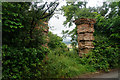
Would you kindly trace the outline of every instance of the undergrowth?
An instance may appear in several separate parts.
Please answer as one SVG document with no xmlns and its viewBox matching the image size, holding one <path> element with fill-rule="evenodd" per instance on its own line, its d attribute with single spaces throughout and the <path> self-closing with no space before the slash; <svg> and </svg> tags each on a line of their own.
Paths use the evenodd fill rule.
<svg viewBox="0 0 120 80">
<path fill-rule="evenodd" d="M 89 72 L 94 72 L 98 70 L 103 70 L 107 72 L 108 72 L 109 69 L 117 68 L 118 67 L 118 63 L 119 51 L 118 44 L 113 42 L 109 40 L 110 39 L 103 36 L 98 35 L 96 36 L 95 37 L 95 41 L 93 43 L 95 47 L 94 49 L 87 54 L 83 54 L 83 56 L 81 59 L 78 55 L 77 51 L 62 51 L 62 49 L 57 49 L 48 54 L 48 57 L 47 64 L 44 64 L 45 68 L 45 72 L 43 73 L 43 77 L 46 78 L 65 78 L 72 77 Z"/>
<path fill-rule="evenodd" d="M 43 78 L 67 78 L 79 75 L 84 73 L 91 72 L 95 71 L 95 70 L 92 66 L 87 64 L 83 65 L 84 64 L 79 64 L 79 60 L 76 60 L 80 58 L 79 57 L 76 53 L 72 53 L 72 51 L 70 55 L 69 51 L 64 53 L 60 55 L 58 54 L 60 53 L 56 54 L 57 49 L 55 52 L 48 55 L 48 59 L 46 63 L 48 64 L 44 64 L 45 72 L 43 74 Z M 75 56 L 72 56 L 73 55 Z"/>
</svg>

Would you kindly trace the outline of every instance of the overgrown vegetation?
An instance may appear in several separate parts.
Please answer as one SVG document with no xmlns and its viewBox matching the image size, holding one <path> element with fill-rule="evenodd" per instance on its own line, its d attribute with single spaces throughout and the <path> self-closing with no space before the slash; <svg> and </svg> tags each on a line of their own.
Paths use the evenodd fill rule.
<svg viewBox="0 0 120 80">
<path fill-rule="evenodd" d="M 66 52 L 62 53 L 63 54 L 57 52 L 57 49 L 55 52 L 48 55 L 49 59 L 47 61 L 47 65 L 43 66 L 45 67 L 45 73 L 43 74 L 45 78 L 67 78 L 75 76 L 79 75 L 78 76 L 81 74 L 93 71 L 92 69 L 93 68 L 88 65 L 86 63 L 85 65 L 81 64 L 79 64 L 79 61 L 75 58 L 80 58 L 78 57 L 77 56 L 77 55 L 73 57 L 74 56 L 70 55 L 70 52 Z M 74 55 L 76 54 L 75 52 Z M 69 57 L 68 55 L 69 53 Z"/>
<path fill-rule="evenodd" d="M 120 40 L 120 26 L 119 28 L 120 22 L 120 2 L 113 2 L 108 4 L 104 2 L 103 6 L 95 8 L 90 7 L 88 8 L 86 7 L 87 3 L 86 2 L 70 3 L 66 3 L 68 4 L 61 9 L 64 11 L 64 15 L 67 17 L 64 23 L 65 24 L 69 23 L 69 27 L 71 26 L 73 19 L 82 18 L 80 17 L 91 18 L 95 18 L 96 20 L 94 36 L 95 36 L 94 44 L 95 48 L 88 54 L 83 54 L 86 56 L 81 58 L 78 55 L 77 49 L 75 46 L 72 51 L 68 51 L 66 44 L 62 42 L 62 38 L 50 32 L 48 34 L 48 48 L 44 47 L 43 45 L 47 43 L 46 38 L 45 34 L 44 36 L 43 28 L 37 29 L 35 27 L 45 24 L 42 22 L 47 22 L 52 16 L 54 11 L 58 5 L 58 3 L 54 2 L 50 3 L 49 5 L 46 3 L 38 7 L 37 3 L 31 4 L 33 3 L 11 3 L 7 2 L 2 4 L 3 10 L 2 14 L 3 30 L 3 38 L 2 55 L 3 64 L 2 62 L 3 67 L 2 72 L 3 72 L 2 79 L 16 79 L 20 80 L 29 79 L 50 78 L 64 78 L 73 77 L 84 73 L 98 71 L 96 70 L 101 70 L 108 71 L 108 69 L 111 69 L 119 67 L 118 64 L 119 53 L 120 43 L 119 38 Z M 71 45 L 76 46 L 77 44 L 77 28 L 76 28 L 71 31 L 63 31 L 63 33 L 68 33 L 68 35 L 71 35 L 73 44 Z"/>
<path fill-rule="evenodd" d="M 87 64 L 92 66 L 93 67 L 95 68 L 93 69 L 99 70 L 103 70 L 107 72 L 110 68 L 111 69 L 118 68 L 119 52 L 119 49 L 117 45 L 115 45 L 117 44 L 110 41 L 109 40 L 109 39 L 103 36 L 98 35 L 94 37 L 97 39 L 95 39 L 94 44 L 95 48 L 88 54 L 85 54 L 85 57 L 81 58 L 80 61 L 82 64 Z"/>
<path fill-rule="evenodd" d="M 42 60 L 43 60 L 46 53 L 49 53 L 49 50 L 43 47 L 39 48 L 40 49 L 32 48 L 23 48 L 19 49 L 14 47 L 6 46 L 8 45 L 3 45 L 3 66 L 2 64 L 3 68 L 3 72 L 2 76 L 3 74 L 2 78 L 7 80 L 8 79 L 33 79 L 37 78 L 36 79 L 41 77 L 41 73 L 42 69 L 43 68 L 41 62 L 42 64 Z"/>
<path fill-rule="evenodd" d="M 56 2 L 51 2 L 49 5 L 47 2 L 38 6 L 37 6 L 39 3 L 24 2 L 3 2 L 2 5 L 2 19 L 3 25 L 2 23 L 3 41 L 2 54 L 3 54 L 2 58 L 3 62 L 2 64 L 3 70 L 2 68 L 3 73 L 2 78 L 3 80 L 8 79 L 20 79 L 18 80 L 28 79 L 41 78 L 42 65 L 41 64 L 44 59 L 45 59 L 45 55 L 51 51 L 43 46 L 46 42 L 46 37 L 44 34 L 44 29 L 42 26 L 46 27 L 44 24 L 44 22 L 48 22 L 49 18 L 53 15 L 53 13 L 58 5 L 58 3 Z M 36 28 L 39 26 L 41 28 Z"/>
<path fill-rule="evenodd" d="M 66 44 L 62 42 L 63 40 L 63 39 L 55 34 L 51 34 L 53 33 L 51 32 L 48 33 L 49 40 L 48 45 L 50 49 L 54 49 L 59 48 L 66 49 L 67 48 Z"/>
<path fill-rule="evenodd" d="M 86 57 L 81 58 L 79 62 L 84 65 L 85 64 L 91 65 L 94 69 L 99 70 L 103 70 L 108 71 L 108 69 L 113 68 L 119 67 L 118 66 L 119 51 L 120 45 L 119 46 L 120 32 L 119 21 L 120 13 L 120 2 L 111 2 L 109 3 L 103 2 L 103 5 L 100 7 L 92 7 L 86 8 L 86 2 L 69 2 L 67 5 L 62 7 L 62 9 L 64 12 L 64 16 L 66 16 L 66 21 L 64 23 L 65 25 L 69 24 L 69 27 L 71 27 L 73 22 L 72 21 L 78 18 L 92 18 L 96 19 L 96 24 L 94 26 L 95 31 L 94 33 L 95 39 L 94 44 L 95 48 L 88 54 L 84 56 Z M 63 31 L 64 36 L 71 35 L 72 39 L 72 43 L 73 45 L 77 45 L 77 28 L 75 27 L 76 28 L 71 31 L 67 30 L 68 31 Z"/>
</svg>

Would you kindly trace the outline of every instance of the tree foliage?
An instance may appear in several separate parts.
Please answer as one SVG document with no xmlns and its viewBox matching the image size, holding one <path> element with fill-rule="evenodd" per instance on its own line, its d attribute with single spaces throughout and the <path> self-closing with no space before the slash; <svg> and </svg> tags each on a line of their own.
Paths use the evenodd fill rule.
<svg viewBox="0 0 120 80">
<path fill-rule="evenodd" d="M 64 16 L 66 16 L 66 20 L 63 24 L 69 24 L 69 26 L 71 26 L 74 19 L 85 17 L 86 18 L 94 18 L 96 19 L 96 23 L 94 27 L 95 29 L 95 34 L 94 32 L 95 38 L 94 45 L 95 47 L 91 53 L 91 54 L 86 55 L 86 57 L 82 58 L 80 58 L 73 53 L 66 50 L 67 46 L 63 43 L 62 42 L 62 38 L 55 35 L 50 32 L 48 34 L 49 40 L 48 45 L 49 49 L 42 46 L 42 45 L 46 43 L 45 39 L 44 30 L 42 26 L 47 26 L 43 23 L 48 21 L 52 16 L 55 10 L 59 3 L 53 2 L 52 1 L 49 5 L 47 2 L 38 6 L 39 3 L 24 2 L 22 3 L 19 2 L 15 3 L 10 2 L 6 2 L 2 4 L 3 10 L 2 14 L 3 28 L 3 48 L 2 46 L 3 52 L 3 64 L 2 62 L 3 68 L 3 79 L 21 79 L 19 80 L 28 79 L 37 79 L 45 77 L 65 77 L 71 77 L 75 74 L 79 74 L 88 71 L 94 71 L 94 67 L 96 70 L 101 69 L 106 71 L 110 68 L 114 68 L 118 67 L 119 47 L 120 47 L 119 43 L 120 35 L 120 26 L 119 28 L 120 22 L 120 2 L 113 2 L 108 4 L 104 2 L 103 6 L 95 8 L 96 7 L 91 7 L 87 8 L 86 6 L 86 2 L 69 3 L 68 2 L 66 6 L 63 6 L 62 10 L 64 11 Z M 71 31 L 63 31 L 63 33 L 67 33 L 72 37 L 72 41 L 73 41 L 72 45 L 75 46 L 77 45 L 77 28 L 75 27 L 76 28 Z M 45 54 L 48 54 L 49 57 L 47 63 L 46 61 L 44 65 L 42 64 L 46 58 L 45 59 Z M 73 59 L 74 63 L 70 63 Z M 39 28 L 35 28 L 39 26 L 41 27 Z M 53 75 L 58 74 L 55 76 Z M 101 35 L 102 37 L 99 36 Z"/>
<path fill-rule="evenodd" d="M 38 3 L 35 3 L 33 4 L 29 2 L 30 3 L 18 3 L 6 2 L 2 4 L 3 8 L 3 19 L 2 17 L 3 23 L 3 44 L 11 45 L 12 44 L 14 46 L 19 46 L 21 44 L 22 46 L 31 47 L 32 47 L 32 44 L 30 44 L 34 41 L 33 36 L 33 32 L 36 26 L 40 26 L 44 21 L 48 21 L 49 19 L 52 15 L 54 11 L 58 5 L 58 3 L 54 2 L 53 2 L 49 4 L 47 4 L 47 2 L 39 6 L 38 5 L 37 7 Z M 9 38 L 9 42 L 8 40 Z"/>
<path fill-rule="evenodd" d="M 68 5 L 64 6 L 62 10 L 64 11 L 64 16 L 65 14 L 66 18 L 65 24 L 72 24 L 70 22 L 74 21 L 72 20 L 74 19 L 83 17 L 86 18 L 90 18 L 92 13 L 93 14 L 95 15 L 92 17 L 96 19 L 96 22 L 94 26 L 95 31 L 94 34 L 95 38 L 94 43 L 95 48 L 92 51 L 87 57 L 84 57 L 79 61 L 84 64 L 88 64 L 94 66 L 95 69 L 99 70 L 103 70 L 107 71 L 109 68 L 113 68 L 118 67 L 118 57 L 120 45 L 120 27 L 119 28 L 120 22 L 120 2 L 110 2 L 112 3 L 103 2 L 103 5 L 98 7 L 92 7 L 86 8 L 85 6 L 81 7 L 83 6 L 76 7 L 76 5 L 80 5 L 80 3 L 76 3 L 76 4 L 71 3 Z M 77 29 L 76 27 L 71 31 L 64 31 L 62 32 L 68 35 L 71 35 L 73 43 L 71 44 L 77 44 Z M 83 4 L 81 1 L 81 5 L 83 5 L 84 1 Z M 87 16 L 86 14 L 87 12 Z M 72 25 L 68 25 L 70 26 Z M 83 14 L 85 15 L 82 15 Z M 100 37 L 101 36 L 103 37 Z"/>
<path fill-rule="evenodd" d="M 44 22 L 47 22 L 52 16 L 58 4 L 57 2 L 53 2 L 49 4 L 47 2 L 38 6 L 36 6 L 40 3 L 22 2 L 6 2 L 2 3 L 3 10 L 2 11 L 2 18 L 3 26 L 2 24 L 3 34 L 3 45 L 2 49 L 3 57 L 3 64 L 2 62 L 3 72 L 2 79 L 24 79 L 35 79 L 41 78 L 42 66 L 41 64 L 46 54 L 50 52 L 50 50 L 42 46 L 42 44 L 45 44 L 45 39 L 44 30 L 42 26 L 43 26 L 47 27 L 44 24 Z M 40 27 L 39 29 L 35 28 L 39 26 Z"/>
<path fill-rule="evenodd" d="M 119 42 L 120 36 L 120 29 L 119 24 L 120 26 L 119 20 L 120 22 L 120 14 L 119 16 L 120 11 L 119 13 L 120 9 L 119 11 L 120 7 L 119 4 L 120 6 L 120 2 L 114 2 L 107 5 L 108 7 L 109 5 L 109 10 L 112 10 L 105 14 L 107 16 L 104 16 L 100 15 L 102 14 L 98 14 L 96 17 L 97 21 L 95 25 L 96 34 L 98 32 L 101 34 L 103 34 L 107 36 L 108 38 L 117 42 Z"/>
<path fill-rule="evenodd" d="M 104 34 L 108 37 L 110 38 L 118 41 L 119 39 L 120 32 L 118 31 L 120 31 L 119 27 L 120 28 L 118 25 L 119 25 L 119 21 L 120 9 L 120 2 L 110 2 L 112 3 L 103 2 L 103 5 L 99 7 L 92 7 L 86 8 L 86 4 L 88 3 L 85 2 L 79 2 L 75 3 L 69 3 L 65 6 L 62 7 L 62 9 L 64 12 L 64 16 L 66 16 L 66 22 L 65 20 L 64 24 L 69 24 L 69 26 L 73 26 L 70 24 L 72 24 L 74 19 L 85 17 L 83 18 L 94 18 L 96 19 L 96 23 L 94 27 L 97 34 L 97 32 L 100 32 L 100 34 Z M 78 39 L 74 36 L 77 36 L 77 30 L 76 28 L 71 31 L 67 31 L 68 35 L 71 35 L 72 39 L 72 41 L 76 40 L 77 41 L 76 39 Z M 64 32 L 65 34 L 65 31 Z"/>
<path fill-rule="evenodd" d="M 63 39 L 55 34 L 54 34 L 51 32 L 48 33 L 49 41 L 48 46 L 52 49 L 60 48 L 65 49 L 63 48 L 67 48 L 66 44 L 62 42 L 63 40 Z"/>
<path fill-rule="evenodd" d="M 87 3 L 88 2 L 68 2 L 66 6 L 63 6 L 61 10 L 64 12 L 64 16 L 66 17 L 66 22 L 65 20 L 64 25 L 67 25 L 68 23 L 69 27 L 72 26 L 74 20 L 80 18 L 95 18 L 96 14 L 95 13 L 96 9 L 94 8 L 89 7 L 89 8 L 86 7 Z M 64 36 L 66 34 L 70 36 L 71 36 L 72 40 L 70 41 L 72 41 L 72 45 L 76 46 L 77 44 L 77 27 L 76 27 L 71 31 L 66 31 L 68 32 L 64 31 L 63 32 Z"/>
<path fill-rule="evenodd" d="M 70 27 L 73 21 L 74 20 L 80 18 L 84 18 L 82 17 L 87 18 L 94 18 L 95 14 L 94 16 L 93 9 L 87 8 L 86 7 L 87 2 L 76 2 L 78 3 L 73 2 L 69 2 L 68 4 L 67 2 L 67 5 L 62 7 L 62 9 L 60 10 L 64 11 L 64 16 L 66 16 L 66 22 L 65 20 L 64 24 L 70 23 L 69 24 Z"/>
</svg>

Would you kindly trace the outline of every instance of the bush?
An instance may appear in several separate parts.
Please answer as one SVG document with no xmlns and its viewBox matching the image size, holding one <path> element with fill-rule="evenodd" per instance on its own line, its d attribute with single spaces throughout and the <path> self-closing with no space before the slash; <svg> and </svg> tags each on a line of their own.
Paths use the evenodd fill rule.
<svg viewBox="0 0 120 80">
<path fill-rule="evenodd" d="M 92 50 L 93 51 L 88 54 L 84 56 L 87 56 L 80 59 L 81 64 L 88 64 L 94 67 L 95 69 L 100 70 L 108 71 L 108 69 L 113 68 L 117 68 L 118 66 L 119 52 L 120 52 L 118 46 L 117 44 L 116 46 L 116 43 L 111 42 L 109 39 L 103 36 L 98 36 L 98 34 L 95 38 L 97 39 L 94 41 L 94 46 L 96 47 Z"/>
<path fill-rule="evenodd" d="M 2 57 L 3 63 L 2 65 L 3 67 L 2 79 L 22 79 L 20 80 L 25 79 L 30 79 L 41 78 L 41 74 L 42 66 L 41 62 L 43 59 L 45 55 L 45 54 L 49 52 L 49 50 L 43 47 L 40 48 L 42 49 L 28 48 L 23 48 L 19 49 L 12 47 L 8 47 L 7 45 L 3 45 L 2 51 L 3 55 L 3 59 Z"/>
<path fill-rule="evenodd" d="M 66 44 L 62 42 L 63 40 L 63 39 L 55 34 L 54 34 L 51 32 L 48 33 L 49 40 L 48 45 L 50 49 L 63 48 L 61 49 L 67 48 Z"/>
</svg>

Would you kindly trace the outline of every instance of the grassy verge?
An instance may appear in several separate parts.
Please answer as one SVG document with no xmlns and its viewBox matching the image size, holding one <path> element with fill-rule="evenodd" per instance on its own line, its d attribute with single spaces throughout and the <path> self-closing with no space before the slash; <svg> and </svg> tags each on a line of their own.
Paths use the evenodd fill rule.
<svg viewBox="0 0 120 80">
<path fill-rule="evenodd" d="M 53 51 L 51 49 L 51 51 L 48 55 L 48 59 L 46 63 L 48 64 L 43 64 L 44 66 L 45 73 L 44 71 L 43 76 L 45 78 L 65 78 L 72 77 L 86 73 L 90 72 L 94 72 L 97 71 L 102 70 L 107 72 L 109 69 L 113 69 L 118 67 L 118 63 L 119 51 L 118 45 L 115 45 L 116 43 L 111 42 L 109 39 L 103 36 L 97 36 L 95 41 L 94 40 L 94 44 L 95 48 L 92 51 L 87 54 L 83 54 L 86 56 L 82 58 L 80 58 L 75 50 L 66 51 L 62 51 L 62 49 L 57 49 Z"/>
<path fill-rule="evenodd" d="M 80 64 L 79 59 L 78 61 L 79 58 L 77 54 L 70 51 L 71 52 L 66 52 L 66 53 L 59 55 L 58 53 L 56 56 L 55 52 L 48 55 L 48 59 L 46 63 L 48 64 L 44 64 L 44 67 L 46 71 L 45 72 L 44 74 L 43 72 L 43 77 L 46 78 L 65 78 L 72 77 L 82 74 L 89 72 L 92 72 L 96 70 L 94 69 L 93 68 L 93 67 L 89 65 L 86 65 Z"/>
</svg>

